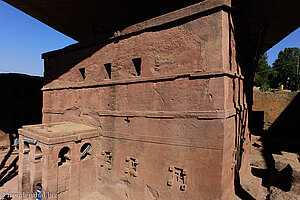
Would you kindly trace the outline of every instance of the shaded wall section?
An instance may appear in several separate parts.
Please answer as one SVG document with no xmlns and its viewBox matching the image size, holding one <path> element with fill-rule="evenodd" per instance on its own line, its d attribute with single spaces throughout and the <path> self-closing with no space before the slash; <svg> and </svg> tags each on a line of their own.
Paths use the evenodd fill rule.
<svg viewBox="0 0 300 200">
<path fill-rule="evenodd" d="M 3 132 L 11 134 L 18 132 L 18 128 L 20 128 L 24 125 L 34 124 L 41 123 L 42 99 L 42 94 L 41 89 L 43 85 L 43 78 L 21 74 L 13 74 L 0 74 L 0 86 L 1 90 L 0 105 L 1 110 L 0 119 L 0 128 Z"/>
<path fill-rule="evenodd" d="M 299 160 L 300 150 L 299 146 L 300 142 L 299 127 L 300 96 L 299 92 L 282 91 L 270 92 L 262 92 L 257 89 L 254 93 L 254 107 L 253 105 L 254 115 L 253 119 L 255 128 L 254 134 L 260 136 L 261 136 L 257 143 L 253 144 L 260 148 L 261 154 L 264 159 L 264 165 L 263 169 L 252 167 L 251 171 L 253 175 L 262 178 L 262 185 L 272 192 L 274 189 L 278 188 L 285 192 L 289 192 L 284 194 L 285 199 L 297 199 L 288 195 L 299 194 L 299 168 L 297 164 Z M 273 199 L 271 193 L 269 199 Z M 261 141 L 261 147 L 259 144 Z"/>
<path fill-rule="evenodd" d="M 300 153 L 299 146 L 300 140 L 298 124 L 299 124 L 300 98 L 299 92 L 279 91 L 281 92 L 268 92 L 254 91 L 254 104 L 253 108 L 254 112 L 259 117 L 256 117 L 257 130 L 256 135 L 260 135 L 263 137 L 261 139 L 265 148 L 266 148 L 271 152 L 275 152 L 285 151 L 289 152 Z"/>
<path fill-rule="evenodd" d="M 254 89 L 253 98 L 253 109 L 255 117 L 253 118 L 257 121 L 261 121 L 256 124 L 256 125 L 266 130 L 267 129 L 273 124 L 278 117 L 282 114 L 297 95 L 299 93 L 295 92 L 285 91 L 267 92 L 263 92 L 261 91 L 257 88 Z"/>
</svg>

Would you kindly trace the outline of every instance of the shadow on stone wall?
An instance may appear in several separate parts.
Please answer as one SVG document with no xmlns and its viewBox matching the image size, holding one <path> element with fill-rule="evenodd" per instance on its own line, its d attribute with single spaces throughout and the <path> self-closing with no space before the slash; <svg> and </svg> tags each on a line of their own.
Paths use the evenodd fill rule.
<svg viewBox="0 0 300 200">
<path fill-rule="evenodd" d="M 42 59 L 46 60 L 44 68 L 45 69 L 44 76 L 45 77 L 44 84 L 45 85 L 57 79 L 61 76 L 80 63 L 90 57 L 98 51 L 103 48 L 107 45 L 111 43 L 117 43 L 122 40 L 127 39 L 133 36 L 136 36 L 142 33 L 147 32 L 157 32 L 168 29 L 174 27 L 182 25 L 190 21 L 195 20 L 202 17 L 207 16 L 222 10 L 227 10 L 227 6 L 220 6 L 186 17 L 175 20 L 170 22 L 157 25 L 135 32 L 114 38 L 111 37 L 111 35 L 104 35 L 101 37 L 95 37 L 88 40 L 82 41 L 78 43 L 73 44 L 62 49 L 42 54 Z M 241 58 L 238 62 L 251 63 L 246 61 L 250 60 L 248 59 Z M 247 70 L 249 68 L 245 67 L 243 70 Z M 61 55 L 64 54 L 62 58 L 58 55 Z M 52 59 L 56 60 L 53 63 Z M 70 54 L 68 53 L 73 52 Z M 57 64 L 60 63 L 61 65 Z"/>
<path fill-rule="evenodd" d="M 249 141 L 250 137 L 248 130 L 248 128 L 253 121 L 248 121 L 252 113 L 248 111 L 253 109 L 251 108 L 253 96 L 253 83 L 254 69 L 252 65 L 255 56 L 254 53 L 255 45 L 252 41 L 249 35 L 249 30 L 246 24 L 239 14 L 233 11 L 228 15 L 229 27 L 229 54 L 230 70 L 234 71 L 238 74 L 244 75 L 244 80 L 240 81 L 234 82 L 233 87 L 234 92 L 236 92 L 236 97 L 235 94 L 233 100 L 235 109 L 237 110 L 237 114 L 235 124 L 235 131 L 236 129 L 235 138 L 235 161 L 236 163 L 234 169 L 234 191 L 236 196 L 243 200 L 256 200 L 242 187 L 240 178 L 241 178 L 246 168 L 241 166 L 248 164 L 245 158 L 245 154 L 246 141 Z M 240 101 L 244 104 L 248 105 L 247 109 L 243 110 L 239 110 L 239 106 Z M 231 5 L 236 6 L 237 1 L 233 1 Z"/>
</svg>

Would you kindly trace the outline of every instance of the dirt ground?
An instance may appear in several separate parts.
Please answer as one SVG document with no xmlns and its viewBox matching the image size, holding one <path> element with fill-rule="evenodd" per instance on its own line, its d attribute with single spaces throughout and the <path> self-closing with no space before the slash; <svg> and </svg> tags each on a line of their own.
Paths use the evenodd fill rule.
<svg viewBox="0 0 300 200">
<path fill-rule="evenodd" d="M 18 151 L 16 150 L 11 150 L 9 148 L 5 149 L 0 149 L 0 198 L 1 198 L 6 194 L 16 194 L 18 191 L 18 183 L 17 179 L 18 169 L 18 163 L 17 165 L 18 159 Z M 14 198 L 12 199 L 16 199 L 18 198 Z"/>
<path fill-rule="evenodd" d="M 254 199 L 259 200 L 300 200 L 300 160 L 299 155 L 295 153 L 291 153 L 282 151 L 276 154 L 269 154 L 274 165 L 273 169 L 267 164 L 266 160 L 266 156 L 263 156 L 263 149 L 260 137 L 256 136 L 252 136 L 251 158 L 250 171 L 244 175 L 241 179 L 241 185 L 246 192 Z M 247 197 L 241 197 L 240 199 L 248 200 L 249 196 Z"/>
</svg>

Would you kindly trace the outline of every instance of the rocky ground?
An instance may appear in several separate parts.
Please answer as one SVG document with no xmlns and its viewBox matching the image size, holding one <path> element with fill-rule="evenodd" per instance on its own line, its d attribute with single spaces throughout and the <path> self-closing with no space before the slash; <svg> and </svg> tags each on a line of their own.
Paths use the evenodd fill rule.
<svg viewBox="0 0 300 200">
<path fill-rule="evenodd" d="M 250 171 L 241 178 L 241 185 L 246 192 L 254 198 L 252 199 L 261 200 L 296 200 L 300 199 L 300 159 L 298 154 L 294 153 L 285 152 L 281 151 L 280 153 L 274 154 L 269 154 L 273 157 L 274 165 L 274 170 L 269 170 L 267 165 L 265 159 L 262 154 L 263 149 L 262 144 L 258 137 L 252 136 L 251 158 Z M 243 199 L 248 200 L 249 198 L 250 197 L 240 198 Z"/>
</svg>

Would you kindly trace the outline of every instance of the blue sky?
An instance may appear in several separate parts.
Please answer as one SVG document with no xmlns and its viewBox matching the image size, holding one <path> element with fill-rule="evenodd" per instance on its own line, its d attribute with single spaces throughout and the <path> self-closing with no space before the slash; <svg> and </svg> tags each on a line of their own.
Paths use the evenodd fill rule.
<svg viewBox="0 0 300 200">
<path fill-rule="evenodd" d="M 49 51 L 59 49 L 76 42 L 72 39 L 64 35 L 42 23 L 16 9 L 0 0 L 0 73 L 10 72 L 19 73 L 23 73 L 33 75 L 43 76 L 43 61 L 41 58 L 41 54 Z M 300 27 L 268 51 L 268 63 L 271 65 L 277 57 L 278 53 L 286 47 L 296 47 L 300 48 Z"/>
<path fill-rule="evenodd" d="M 290 47 L 295 47 L 300 48 L 300 28 L 299 28 L 293 32 L 286 37 L 267 51 L 268 57 L 268 64 L 271 65 L 275 61 L 277 57 L 279 52 L 285 48 Z"/>
<path fill-rule="evenodd" d="M 64 35 L 42 23 L 0 0 L 0 70 L 0 74 L 4 70 L 11 72 L 24 73 L 26 74 L 43 76 L 43 61 L 41 58 L 41 54 L 49 51 L 59 49 L 76 42 L 72 39 Z"/>
</svg>

